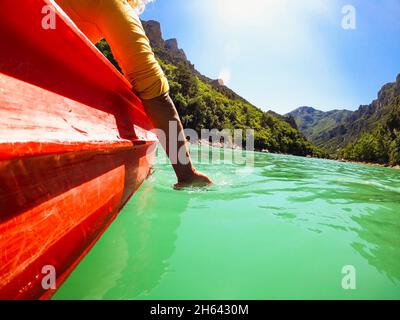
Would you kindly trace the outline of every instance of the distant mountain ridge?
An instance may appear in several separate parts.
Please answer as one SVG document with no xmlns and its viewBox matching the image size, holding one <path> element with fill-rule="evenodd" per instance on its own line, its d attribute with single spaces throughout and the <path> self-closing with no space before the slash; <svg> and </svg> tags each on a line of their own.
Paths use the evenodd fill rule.
<svg viewBox="0 0 400 320">
<path fill-rule="evenodd" d="M 383 138 L 384 135 L 387 140 L 387 146 L 375 146 L 374 148 L 381 148 L 380 155 L 376 161 L 383 162 L 390 157 L 385 155 L 385 149 L 391 149 L 392 159 L 396 153 L 400 154 L 400 148 L 393 147 L 392 141 L 396 141 L 400 126 L 396 119 L 400 116 L 399 112 L 400 88 L 400 73 L 394 82 L 384 84 L 378 93 L 377 98 L 370 105 L 361 105 L 358 110 L 354 111 L 342 110 L 334 110 L 327 112 L 320 111 L 310 107 L 301 107 L 287 114 L 294 118 L 299 129 L 304 133 L 307 138 L 318 146 L 323 148 L 334 156 L 349 156 L 349 149 L 345 152 L 344 148 L 352 146 L 352 158 L 356 159 L 356 149 L 361 147 L 360 139 L 363 138 L 362 143 L 365 148 L 366 140 L 365 135 L 370 134 Z M 375 139 L 370 137 L 370 144 L 376 143 Z M 369 158 L 365 155 L 361 155 L 362 151 L 359 151 L 361 158 Z M 374 161 L 375 157 L 371 156 L 368 161 Z M 369 153 L 374 154 L 376 150 L 370 150 Z"/>
<path fill-rule="evenodd" d="M 336 128 L 348 120 L 354 112 L 347 110 L 334 110 L 326 112 L 311 107 L 303 106 L 305 107 L 300 107 L 285 115 L 293 118 L 299 130 L 303 132 L 307 139 L 308 139 L 320 147 L 327 147 L 327 132 L 334 132 Z"/>
<path fill-rule="evenodd" d="M 161 26 L 159 22 L 154 20 L 150 20 L 146 21 L 142 21 L 143 26 L 146 32 L 146 34 L 150 41 L 153 47 L 157 47 L 162 48 L 166 50 L 174 57 L 179 60 L 188 61 L 187 57 L 183 49 L 179 48 L 177 39 L 173 38 L 172 39 L 164 40 L 162 35 Z"/>
</svg>

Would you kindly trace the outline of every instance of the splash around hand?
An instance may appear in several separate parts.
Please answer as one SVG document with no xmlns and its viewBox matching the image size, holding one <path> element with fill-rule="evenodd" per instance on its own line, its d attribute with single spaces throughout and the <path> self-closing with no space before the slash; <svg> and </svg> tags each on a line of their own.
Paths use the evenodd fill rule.
<svg viewBox="0 0 400 320">
<path fill-rule="evenodd" d="M 212 181 L 206 174 L 196 171 L 198 170 L 194 170 L 192 175 L 187 179 L 180 181 L 174 185 L 174 189 L 178 190 L 189 187 L 201 187 L 208 186 L 214 183 Z"/>
</svg>

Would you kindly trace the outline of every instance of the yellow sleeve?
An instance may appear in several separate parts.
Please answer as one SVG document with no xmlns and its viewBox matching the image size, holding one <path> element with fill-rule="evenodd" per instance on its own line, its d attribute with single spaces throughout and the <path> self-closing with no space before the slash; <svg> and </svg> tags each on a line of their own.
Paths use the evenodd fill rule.
<svg viewBox="0 0 400 320">
<path fill-rule="evenodd" d="M 100 0 L 100 4 L 97 11 L 96 24 L 110 45 L 113 54 L 121 67 L 124 74 L 131 84 L 134 90 L 141 99 L 152 99 L 168 92 L 169 88 L 168 82 L 160 66 L 155 57 L 143 27 L 138 16 L 132 7 L 126 1 L 118 0 Z"/>
</svg>

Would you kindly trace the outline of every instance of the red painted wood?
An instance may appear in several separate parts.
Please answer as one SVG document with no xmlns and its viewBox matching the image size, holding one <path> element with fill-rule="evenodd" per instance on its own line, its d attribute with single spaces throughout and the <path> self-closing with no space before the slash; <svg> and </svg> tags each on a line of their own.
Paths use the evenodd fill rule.
<svg viewBox="0 0 400 320">
<path fill-rule="evenodd" d="M 155 156 L 156 137 L 149 131 L 153 126 L 145 113 L 140 101 L 132 92 L 129 84 L 57 7 L 56 30 L 44 30 L 41 25 L 43 6 L 55 3 L 43 0 L 26 0 L 16 1 L 6 0 L 0 2 L 0 28 L 2 35 L 0 48 L 0 299 L 26 299 L 49 298 L 55 291 L 42 289 L 42 266 L 51 265 L 56 268 L 58 287 L 89 250 L 147 176 Z"/>
</svg>

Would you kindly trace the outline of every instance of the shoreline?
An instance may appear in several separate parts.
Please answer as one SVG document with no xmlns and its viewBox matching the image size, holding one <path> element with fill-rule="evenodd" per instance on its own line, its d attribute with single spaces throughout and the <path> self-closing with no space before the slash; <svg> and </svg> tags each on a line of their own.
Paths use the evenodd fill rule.
<svg viewBox="0 0 400 320">
<path fill-rule="evenodd" d="M 189 142 L 190 144 L 195 145 L 202 146 L 206 146 L 223 149 L 224 148 L 236 150 L 245 150 L 240 146 L 239 146 L 231 144 L 226 145 L 225 143 L 219 142 L 211 142 L 204 140 L 199 140 L 196 142 Z M 392 165 L 387 164 L 383 164 L 366 162 L 360 161 L 341 159 L 323 158 L 319 158 L 321 159 L 330 160 L 340 162 L 351 163 L 376 167 L 390 168 L 391 169 L 400 170 L 400 165 L 390 166 Z M 268 151 L 256 151 L 258 152 L 271 153 Z M 316 157 L 309 156 L 305 156 L 303 157 L 310 158 L 314 158 Z M 281 153 L 277 153 L 275 154 L 279 154 Z"/>
<path fill-rule="evenodd" d="M 364 165 L 376 167 L 380 167 L 393 169 L 400 170 L 400 165 L 396 165 L 394 166 L 387 164 L 383 164 L 367 162 L 351 160 L 341 159 L 331 159 L 340 162 L 348 163 L 352 163 Z"/>
<path fill-rule="evenodd" d="M 207 146 L 215 148 L 224 149 L 224 148 L 228 149 L 237 150 L 244 150 L 242 147 L 234 144 L 227 144 L 220 142 L 210 142 L 205 140 L 201 140 L 201 139 L 195 142 L 188 142 L 193 145 L 203 146 Z"/>
</svg>

